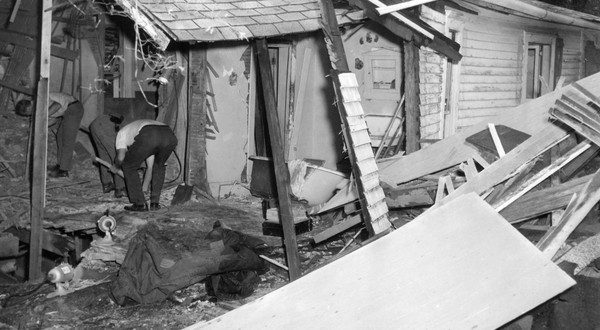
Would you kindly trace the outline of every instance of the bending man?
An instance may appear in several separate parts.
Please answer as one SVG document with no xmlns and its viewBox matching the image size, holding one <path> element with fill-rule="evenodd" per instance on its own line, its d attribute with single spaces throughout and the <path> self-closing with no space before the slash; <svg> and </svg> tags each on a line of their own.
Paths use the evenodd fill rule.
<svg viewBox="0 0 600 330">
<path fill-rule="evenodd" d="M 101 115 L 92 121 L 89 127 L 90 134 L 94 143 L 99 158 L 110 164 L 114 164 L 116 160 L 116 155 L 115 142 L 117 133 L 124 124 L 124 119 L 122 116 L 118 117 L 113 115 Z M 108 167 L 100 166 L 100 180 L 102 184 L 102 190 L 104 194 L 114 190 L 114 197 L 119 198 L 127 195 L 124 180 L 120 175 L 111 171 Z M 146 160 L 146 169 L 144 173 L 143 188 L 144 192 L 149 191 L 150 187 L 151 173 L 153 165 L 154 157 L 153 155 Z"/>
<path fill-rule="evenodd" d="M 160 208 L 159 202 L 165 176 L 166 162 L 177 145 L 177 139 L 171 129 L 166 124 L 153 120 L 143 119 L 134 121 L 121 128 L 117 134 L 115 144 L 117 151 L 117 158 L 115 164 L 117 168 L 121 167 L 123 172 L 129 199 L 132 204 L 131 206 L 125 206 L 125 210 L 132 211 L 147 211 L 148 207 L 145 200 L 139 175 L 137 171 L 141 164 L 150 156 L 154 156 L 154 164 L 152 168 L 152 176 L 150 200 L 150 210 L 156 210 Z"/>
</svg>

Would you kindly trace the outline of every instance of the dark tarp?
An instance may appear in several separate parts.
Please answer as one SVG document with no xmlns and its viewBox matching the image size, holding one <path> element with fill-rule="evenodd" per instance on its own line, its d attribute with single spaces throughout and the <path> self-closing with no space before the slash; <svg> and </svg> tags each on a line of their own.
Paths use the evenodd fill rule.
<svg viewBox="0 0 600 330">
<path fill-rule="evenodd" d="M 207 242 L 206 247 L 190 252 L 182 253 L 171 249 L 165 244 L 160 242 L 158 228 L 152 225 L 147 226 L 140 230 L 130 242 L 128 250 L 117 277 L 111 284 L 111 296 L 117 304 L 123 305 L 131 300 L 138 303 L 145 304 L 163 301 L 176 291 L 203 280 L 212 275 L 240 271 L 264 272 L 267 266 L 258 255 L 258 251 L 267 247 L 262 240 L 222 227 L 217 223 L 214 228 L 206 237 Z M 249 289 L 244 288 L 246 294 Z"/>
</svg>

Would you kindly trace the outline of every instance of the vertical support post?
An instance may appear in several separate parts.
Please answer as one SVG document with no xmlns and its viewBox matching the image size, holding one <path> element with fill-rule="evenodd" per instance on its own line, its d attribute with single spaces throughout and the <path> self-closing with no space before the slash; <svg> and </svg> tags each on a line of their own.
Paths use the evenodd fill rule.
<svg viewBox="0 0 600 330">
<path fill-rule="evenodd" d="M 283 230 L 285 250 L 288 264 L 290 281 L 298 279 L 301 275 L 299 258 L 290 197 L 290 185 L 289 172 L 285 163 L 283 139 L 281 134 L 274 92 L 274 85 L 269 58 L 267 43 L 265 39 L 257 39 L 255 43 L 258 62 L 259 71 L 262 84 L 268 128 L 272 151 L 279 206 L 279 214 L 280 220 Z"/>
<path fill-rule="evenodd" d="M 406 154 L 412 153 L 420 149 L 420 125 L 419 88 L 420 84 L 419 77 L 419 48 L 412 42 L 404 42 L 405 91 L 405 104 L 406 146 Z"/>
<path fill-rule="evenodd" d="M 40 34 L 41 38 L 40 51 L 40 78 L 38 82 L 35 113 L 34 118 L 35 133 L 34 137 L 33 160 L 32 183 L 30 213 L 31 228 L 30 233 L 29 268 L 28 277 L 30 281 L 41 279 L 42 277 L 41 267 L 42 263 L 42 244 L 43 232 L 42 223 L 45 200 L 46 182 L 47 146 L 48 124 L 48 99 L 50 64 L 50 48 L 52 13 L 50 9 L 52 6 L 52 0 L 43 0 L 41 11 L 42 19 L 41 30 Z"/>
<path fill-rule="evenodd" d="M 189 76 L 189 104 L 187 136 L 186 165 L 185 171 L 188 175 L 186 181 L 199 188 L 206 193 L 211 194 L 211 190 L 207 180 L 206 159 L 206 132 L 207 118 L 206 99 L 208 67 L 207 66 L 207 52 L 205 44 L 190 48 L 188 61 L 190 67 Z"/>
</svg>

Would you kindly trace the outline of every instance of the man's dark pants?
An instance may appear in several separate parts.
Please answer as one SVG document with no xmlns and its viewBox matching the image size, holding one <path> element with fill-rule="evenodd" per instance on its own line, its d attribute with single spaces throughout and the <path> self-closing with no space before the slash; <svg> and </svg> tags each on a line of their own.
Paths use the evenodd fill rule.
<svg viewBox="0 0 600 330">
<path fill-rule="evenodd" d="M 148 125 L 143 127 L 135 138 L 134 142 L 128 149 L 122 164 L 122 169 L 124 174 L 127 191 L 131 203 L 140 205 L 146 203 L 142 189 L 142 184 L 137 170 L 145 159 L 152 155 L 155 155 L 154 166 L 152 172 L 151 192 L 150 203 L 159 203 L 161 192 L 164 182 L 166 166 L 166 162 L 177 145 L 177 139 L 172 131 L 168 126 L 152 125 Z"/>
</svg>

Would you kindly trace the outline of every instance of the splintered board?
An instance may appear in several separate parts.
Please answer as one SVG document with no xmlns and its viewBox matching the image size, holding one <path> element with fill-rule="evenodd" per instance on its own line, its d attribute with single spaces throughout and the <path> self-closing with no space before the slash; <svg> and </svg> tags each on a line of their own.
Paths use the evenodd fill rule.
<svg viewBox="0 0 600 330">
<path fill-rule="evenodd" d="M 352 253 L 254 301 L 210 321 L 191 326 L 187 329 L 325 329 L 340 328 L 381 329 L 494 329 L 514 319 L 572 286 L 575 282 L 552 262 L 476 194 L 469 193 L 420 216 L 404 226 Z"/>
</svg>

